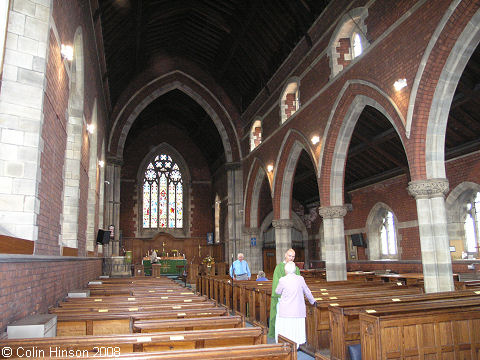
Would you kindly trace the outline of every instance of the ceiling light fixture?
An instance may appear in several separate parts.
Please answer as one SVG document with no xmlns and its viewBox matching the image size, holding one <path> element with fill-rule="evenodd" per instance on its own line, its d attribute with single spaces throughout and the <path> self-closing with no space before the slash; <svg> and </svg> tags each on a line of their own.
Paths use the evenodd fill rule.
<svg viewBox="0 0 480 360">
<path fill-rule="evenodd" d="M 86 126 L 87 131 L 91 134 L 93 134 L 95 129 L 95 125 L 93 124 L 87 124 L 87 128 Z"/>
<path fill-rule="evenodd" d="M 104 166 L 104 161 L 102 160 L 100 160 L 99 163 L 98 163 L 101 168 L 105 167 Z"/>
<path fill-rule="evenodd" d="M 62 58 L 67 59 L 65 60 L 72 61 L 73 59 L 73 47 L 69 45 L 66 45 L 62 44 L 61 47 L 61 54 Z"/>
<path fill-rule="evenodd" d="M 270 163 L 267 167 L 267 171 L 270 172 L 272 172 L 274 168 L 275 167 L 271 164 Z"/>
<path fill-rule="evenodd" d="M 399 79 L 394 83 L 394 87 L 396 91 L 398 91 L 402 89 L 407 86 L 407 81 L 404 77 L 403 79 Z"/>
<path fill-rule="evenodd" d="M 319 143 L 320 139 L 318 135 L 314 135 L 316 136 L 312 136 L 311 141 L 313 145 L 315 145 Z"/>
</svg>

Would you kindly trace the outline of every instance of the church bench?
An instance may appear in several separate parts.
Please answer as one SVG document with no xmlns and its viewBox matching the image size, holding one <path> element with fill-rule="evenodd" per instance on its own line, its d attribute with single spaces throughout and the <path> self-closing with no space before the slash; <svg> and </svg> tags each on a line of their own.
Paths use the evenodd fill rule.
<svg viewBox="0 0 480 360">
<path fill-rule="evenodd" d="M 83 311 L 67 312 L 57 312 L 57 336 L 97 335 L 120 334 L 130 333 L 132 324 L 135 320 L 156 319 L 198 318 L 218 316 L 229 316 L 228 309 L 215 307 L 216 308 L 167 310 L 159 311 L 118 311 L 106 309 L 98 309 L 98 312 Z"/>
<path fill-rule="evenodd" d="M 211 301 L 201 302 L 190 302 L 188 298 L 189 303 L 181 300 L 176 303 L 164 304 L 159 303 L 153 304 L 148 304 L 108 303 L 103 302 L 99 303 L 92 302 L 83 304 L 79 303 L 72 304 L 68 303 L 61 304 L 61 307 L 50 308 L 49 312 L 54 314 L 63 313 L 70 313 L 90 311 L 96 312 L 100 309 L 107 309 L 110 311 L 128 312 L 129 311 L 143 311 L 168 310 L 191 309 L 202 309 L 216 307 L 215 303 Z"/>
<path fill-rule="evenodd" d="M 164 332 L 184 330 L 202 330 L 209 329 L 232 328 L 241 328 L 245 327 L 245 318 L 242 316 L 237 315 L 233 316 L 220 316 L 205 318 L 190 318 L 176 319 L 154 320 L 136 320 L 133 324 L 133 332 L 143 333 L 156 332 Z"/>
<path fill-rule="evenodd" d="M 207 348 L 154 352 L 115 354 L 115 359 L 142 359 L 175 360 L 208 359 L 234 359 L 277 360 L 297 360 L 296 344 L 293 342 L 279 335 L 279 344 L 273 344 L 245 345 L 235 346 L 231 346 L 215 348 Z M 112 359 L 112 355 L 108 356 L 95 356 L 96 359 Z M 71 359 L 73 357 L 54 357 L 61 360 Z M 31 357 L 31 359 L 44 358 L 42 357 Z"/>
<path fill-rule="evenodd" d="M 360 331 L 362 359 L 376 360 L 393 359 L 478 359 L 480 355 L 480 308 L 463 308 L 459 307 L 440 310 L 428 310 L 411 313 L 407 316 L 403 313 L 390 314 L 386 313 L 360 314 Z"/>
<path fill-rule="evenodd" d="M 174 331 L 162 333 L 132 334 L 100 336 L 69 337 L 39 338 L 4 340 L 0 348 L 7 347 L 15 354 L 24 354 L 35 353 L 55 357 L 63 352 L 71 351 L 94 357 L 100 355 L 107 350 L 111 351 L 110 355 L 137 352 L 172 351 L 176 350 L 191 349 L 224 347 L 233 343 L 237 345 L 254 345 L 267 343 L 266 328 L 262 327 L 251 327 L 247 328 L 229 328 L 204 330 Z M 0 354 L 0 359 L 5 357 Z"/>
<path fill-rule="evenodd" d="M 152 303 L 165 304 L 181 302 L 185 302 L 185 300 L 192 300 L 187 302 L 211 302 L 205 296 L 187 295 L 178 295 L 175 293 L 168 293 L 168 294 L 152 296 L 153 295 L 129 296 L 100 296 L 81 298 L 66 298 L 59 304 L 60 306 L 74 304 L 102 303 L 121 304 L 148 304 Z"/>
<path fill-rule="evenodd" d="M 317 303 L 315 307 L 306 302 L 307 309 L 306 328 L 307 343 L 316 350 L 328 348 L 330 343 L 330 321 L 329 308 L 333 303 L 335 307 L 344 303 L 360 305 L 379 298 L 384 298 L 388 296 L 391 298 L 397 298 L 403 296 L 420 294 L 420 288 L 394 287 L 382 286 L 378 289 L 367 287 L 366 289 L 358 288 L 345 288 L 348 290 L 343 292 L 329 290 L 321 292 L 312 292 Z"/>
<path fill-rule="evenodd" d="M 443 298 L 435 298 L 431 299 L 419 298 L 418 301 L 404 301 L 385 304 L 366 304 L 359 306 L 338 306 L 330 307 L 330 325 L 331 329 L 330 346 L 331 359 L 347 359 L 347 346 L 360 342 L 360 315 L 365 313 L 392 314 L 401 314 L 401 316 L 408 317 L 410 313 L 415 313 L 421 311 L 428 311 L 432 310 L 445 311 L 453 311 L 459 308 L 475 308 L 480 309 L 480 295 L 455 298 L 455 297 L 441 299 Z"/>
</svg>

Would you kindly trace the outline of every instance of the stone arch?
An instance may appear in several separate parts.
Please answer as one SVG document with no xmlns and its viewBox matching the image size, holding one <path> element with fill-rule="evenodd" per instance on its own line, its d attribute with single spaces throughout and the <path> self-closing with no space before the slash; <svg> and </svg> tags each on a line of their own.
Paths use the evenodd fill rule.
<svg viewBox="0 0 480 360">
<path fill-rule="evenodd" d="M 122 158 L 124 145 L 129 131 L 135 120 L 140 113 L 144 109 L 157 98 L 173 90 L 178 89 L 193 99 L 203 108 L 213 121 L 220 135 L 224 149 L 226 161 L 231 162 L 240 159 L 240 142 L 234 125 L 230 116 L 218 98 L 205 86 L 187 74 L 180 71 L 176 70 L 158 77 L 140 87 L 128 100 L 118 113 L 114 120 L 114 124 L 109 138 L 108 151 L 117 157 Z M 214 108 L 221 108 L 220 112 Z M 198 87 L 195 90 L 193 86 Z"/>
<path fill-rule="evenodd" d="M 434 93 L 429 112 L 425 146 L 425 157 L 426 175 L 427 179 L 442 178 L 446 177 L 444 160 L 445 136 L 450 108 L 458 82 L 471 56 L 480 42 L 480 11 L 479 9 L 467 24 L 455 43 L 448 57 L 440 75 L 437 86 Z"/>
<path fill-rule="evenodd" d="M 384 213 L 388 211 L 392 213 L 394 217 L 395 224 L 399 223 L 394 211 L 386 204 L 382 202 L 377 202 L 372 208 L 369 213 L 366 223 L 366 230 L 368 242 L 368 246 L 367 250 L 369 258 L 369 260 L 378 260 L 382 258 L 381 247 L 381 239 L 378 230 L 381 224 L 380 221 L 383 217 Z M 400 243 L 398 235 L 398 228 L 399 227 L 395 226 L 395 231 L 397 250 L 397 256 L 400 256 L 400 249 L 401 251 Z"/>
<path fill-rule="evenodd" d="M 275 219 L 291 219 L 291 200 L 293 183 L 296 166 L 302 150 L 306 151 L 312 161 L 315 172 L 316 166 L 315 157 L 309 145 L 307 138 L 297 130 L 289 130 L 285 136 L 279 151 L 279 154 L 276 161 L 277 169 L 275 172 L 273 182 L 274 186 L 272 194 L 274 201 L 274 213 Z"/>
<path fill-rule="evenodd" d="M 96 240 L 95 235 L 95 220 L 97 212 L 96 203 L 97 205 L 98 191 L 99 167 L 99 163 L 97 154 L 98 150 L 98 119 L 97 98 L 94 102 L 90 124 L 94 128 L 93 133 L 89 133 L 89 158 L 88 181 L 87 213 L 86 245 L 87 251 L 93 251 L 94 249 Z"/>
<path fill-rule="evenodd" d="M 343 205 L 343 190 L 344 174 L 348 148 L 352 134 L 359 117 L 366 105 L 373 107 L 383 114 L 390 122 L 400 138 L 404 149 L 406 149 L 405 142 L 406 139 L 404 134 L 401 130 L 404 124 L 400 111 L 391 98 L 374 85 L 360 80 L 355 81 L 347 81 L 342 90 L 339 94 L 333 108 L 323 136 L 322 147 L 320 153 L 318 169 L 324 174 L 325 179 L 330 179 L 327 181 L 323 181 L 320 197 L 324 204 L 323 206 L 339 206 Z M 347 105 L 339 107 L 340 101 Z M 328 169 L 325 164 L 332 164 Z M 408 160 L 408 153 L 406 153 Z"/>
<path fill-rule="evenodd" d="M 155 234 L 160 230 L 152 229 L 143 229 L 142 222 L 143 208 L 142 210 L 143 198 L 142 194 L 143 188 L 143 181 L 146 167 L 153 160 L 155 156 L 163 152 L 169 154 L 177 164 L 182 175 L 183 184 L 183 227 L 180 229 L 161 229 L 162 232 L 168 233 L 176 237 L 188 237 L 190 233 L 190 226 L 191 222 L 190 215 L 191 198 L 190 194 L 191 178 L 190 172 L 187 163 L 183 157 L 174 147 L 167 143 L 163 142 L 148 152 L 141 161 L 137 173 L 137 197 L 138 201 L 134 206 L 138 209 L 137 213 L 136 236 L 143 235 L 153 236 Z"/>
<path fill-rule="evenodd" d="M 245 194 L 244 205 L 244 209 L 246 209 L 244 222 L 246 227 L 251 227 L 256 228 L 259 226 L 258 211 L 258 206 L 260 195 L 261 187 L 265 177 L 269 182 L 271 191 L 271 183 L 266 171 L 265 166 L 261 160 L 257 158 L 255 158 L 248 175 L 246 185 L 247 183 Z"/>
<path fill-rule="evenodd" d="M 63 207 L 61 225 L 61 237 L 60 241 L 61 245 L 74 248 L 78 248 L 78 223 L 79 209 L 80 187 L 80 175 L 81 159 L 82 137 L 84 129 L 84 116 L 83 112 L 84 100 L 84 63 L 83 36 L 81 26 L 75 31 L 74 42 L 74 57 L 72 61 L 68 107 L 67 142 L 64 169 L 63 200 Z"/>
</svg>

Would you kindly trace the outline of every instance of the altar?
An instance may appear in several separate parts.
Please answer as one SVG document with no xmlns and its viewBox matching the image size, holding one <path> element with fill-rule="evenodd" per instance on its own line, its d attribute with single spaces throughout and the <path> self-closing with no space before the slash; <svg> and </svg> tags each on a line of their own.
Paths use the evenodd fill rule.
<svg viewBox="0 0 480 360">
<path fill-rule="evenodd" d="M 156 277 L 162 275 L 181 275 L 186 267 L 187 262 L 185 258 L 179 256 L 177 257 L 159 257 L 156 262 L 152 264 L 152 276 Z"/>
</svg>

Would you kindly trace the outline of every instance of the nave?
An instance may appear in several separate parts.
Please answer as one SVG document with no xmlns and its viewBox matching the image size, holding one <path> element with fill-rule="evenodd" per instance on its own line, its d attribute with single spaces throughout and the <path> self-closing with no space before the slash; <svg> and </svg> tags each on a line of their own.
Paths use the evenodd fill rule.
<svg viewBox="0 0 480 360">
<path fill-rule="evenodd" d="M 317 359 L 390 359 L 407 357 L 443 359 L 478 359 L 480 352 L 480 285 L 478 281 L 455 282 L 456 291 L 425 294 L 421 283 L 407 285 L 401 281 L 386 282 L 379 276 L 373 277 L 371 273 L 353 272 L 347 281 L 327 282 L 322 271 L 303 273 L 316 301 L 315 307 L 307 303 L 307 342 L 297 350 L 297 344 L 280 335 L 278 344 L 267 336 L 271 281 L 232 281 L 225 275 L 205 275 L 198 278 L 197 283 L 186 287 L 178 280 L 168 276 L 155 277 L 101 278 L 89 282 L 85 288 L 73 291 L 55 307 L 49 308 L 49 316 L 55 318 L 55 337 L 21 338 L 1 340 L 1 358 L 73 358 L 170 359 Z M 13 323 L 7 330 L 13 335 L 16 328 Z"/>
</svg>

